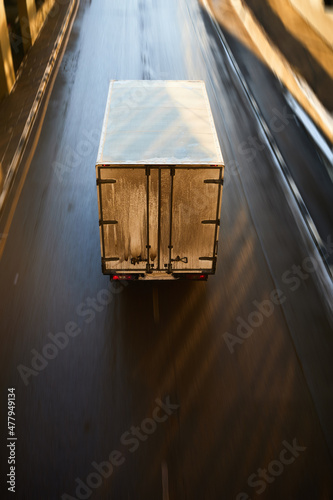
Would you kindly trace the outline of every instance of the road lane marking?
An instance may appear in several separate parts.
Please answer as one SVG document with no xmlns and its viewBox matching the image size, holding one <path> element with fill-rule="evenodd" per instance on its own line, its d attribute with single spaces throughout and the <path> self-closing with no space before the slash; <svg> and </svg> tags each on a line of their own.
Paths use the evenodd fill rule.
<svg viewBox="0 0 333 500">
<path fill-rule="evenodd" d="M 14 284 L 15 286 L 17 283 L 19 274 L 17 273 L 15 277 Z"/>
</svg>

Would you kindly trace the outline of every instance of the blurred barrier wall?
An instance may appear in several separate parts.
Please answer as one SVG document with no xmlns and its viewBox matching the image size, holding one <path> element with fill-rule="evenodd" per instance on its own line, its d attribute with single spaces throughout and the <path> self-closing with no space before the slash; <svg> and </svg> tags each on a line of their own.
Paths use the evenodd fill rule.
<svg viewBox="0 0 333 500">
<path fill-rule="evenodd" d="M 297 11 L 318 33 L 333 49 L 333 7 L 325 7 L 324 0 L 288 0 L 291 4 Z"/>
<path fill-rule="evenodd" d="M 23 47 L 25 54 L 35 41 L 46 19 L 56 0 L 46 0 L 37 11 L 35 0 L 17 0 L 18 9 Z M 4 0 L 0 0 L 0 99 L 10 92 L 15 82 L 15 75 L 13 67 L 12 55 L 9 37 L 6 14 L 4 4 Z"/>
<path fill-rule="evenodd" d="M 6 14 L 4 4 L 4 0 L 0 0 L 0 98 L 9 93 L 14 84 L 15 80 L 15 76 L 11 49 L 7 24 Z"/>
<path fill-rule="evenodd" d="M 258 49 L 267 65 L 295 98 L 317 126 L 324 134 L 331 143 L 333 143 L 333 116 L 324 107 L 320 102 L 305 80 L 295 73 L 284 56 L 280 52 L 277 47 L 273 45 L 271 41 L 246 4 L 243 0 L 230 0 L 233 7 L 251 39 Z"/>
</svg>

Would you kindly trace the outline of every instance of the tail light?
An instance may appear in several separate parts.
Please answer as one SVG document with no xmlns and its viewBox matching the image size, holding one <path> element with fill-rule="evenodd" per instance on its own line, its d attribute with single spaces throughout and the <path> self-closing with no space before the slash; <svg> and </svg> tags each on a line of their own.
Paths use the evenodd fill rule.
<svg viewBox="0 0 333 500">
<path fill-rule="evenodd" d="M 119 274 L 115 275 L 111 275 L 110 279 L 113 281 L 122 280 L 132 280 L 136 279 L 136 277 L 132 275 L 126 274 Z"/>
<path fill-rule="evenodd" d="M 191 280 L 198 281 L 206 281 L 208 278 L 208 274 L 200 273 L 202 274 L 196 273 L 178 273 L 173 275 L 179 279 Z"/>
</svg>

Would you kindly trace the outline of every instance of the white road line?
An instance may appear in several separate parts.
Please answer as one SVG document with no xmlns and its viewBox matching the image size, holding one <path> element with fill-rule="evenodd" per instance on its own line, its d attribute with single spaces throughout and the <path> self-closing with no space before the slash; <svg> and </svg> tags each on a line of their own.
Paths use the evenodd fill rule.
<svg viewBox="0 0 333 500">
<path fill-rule="evenodd" d="M 14 285 L 16 285 L 18 280 L 19 274 L 17 273 L 14 280 Z"/>
<path fill-rule="evenodd" d="M 162 482 L 163 496 L 163 500 L 169 500 L 168 480 L 168 469 L 167 465 L 165 461 L 163 461 L 161 465 L 162 473 Z"/>
</svg>

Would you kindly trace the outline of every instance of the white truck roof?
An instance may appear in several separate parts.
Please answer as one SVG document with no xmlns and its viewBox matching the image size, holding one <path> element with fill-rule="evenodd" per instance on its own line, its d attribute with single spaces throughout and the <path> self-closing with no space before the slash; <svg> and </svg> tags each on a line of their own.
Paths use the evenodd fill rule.
<svg viewBox="0 0 333 500">
<path fill-rule="evenodd" d="M 179 81 L 126 80 L 122 81 L 111 81 L 108 96 L 97 160 L 97 164 L 142 164 L 177 165 L 181 164 L 202 165 L 222 165 L 223 160 L 205 86 L 204 81 Z"/>
</svg>

